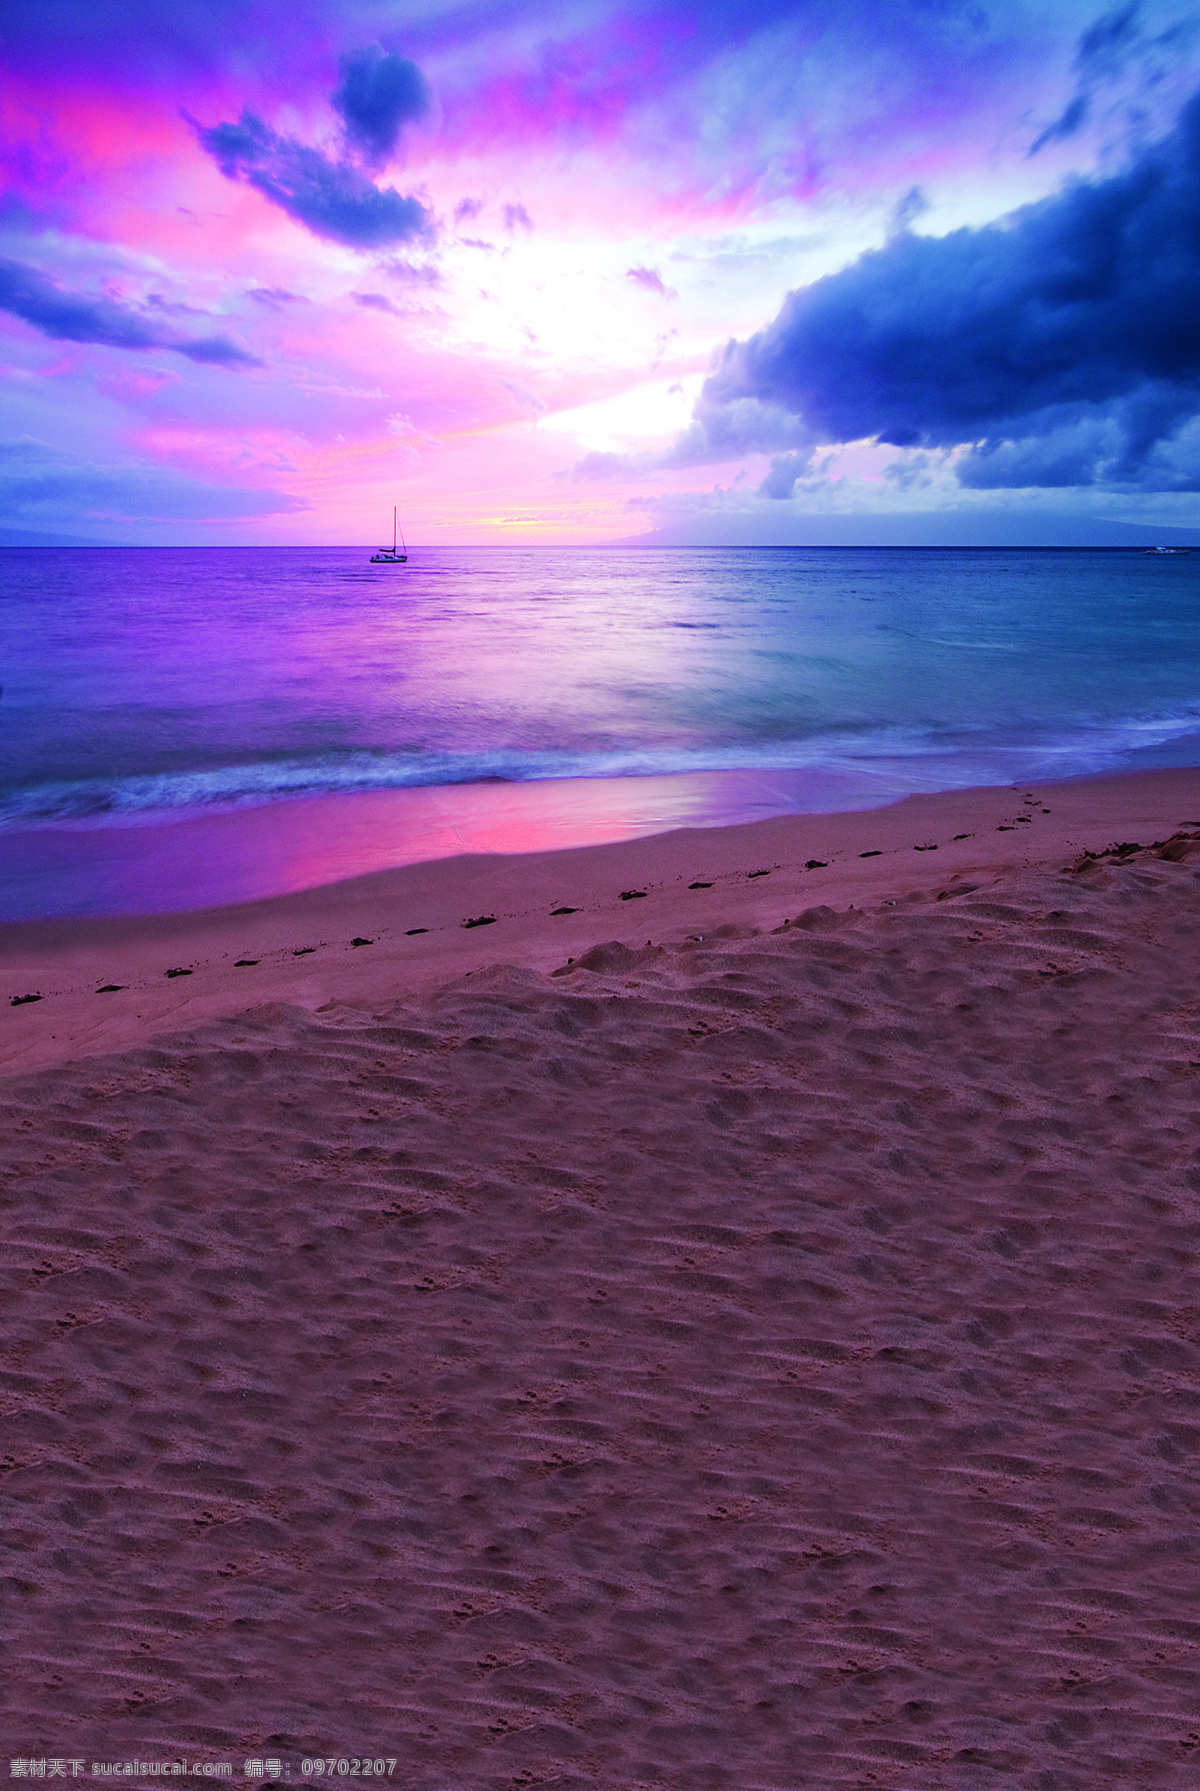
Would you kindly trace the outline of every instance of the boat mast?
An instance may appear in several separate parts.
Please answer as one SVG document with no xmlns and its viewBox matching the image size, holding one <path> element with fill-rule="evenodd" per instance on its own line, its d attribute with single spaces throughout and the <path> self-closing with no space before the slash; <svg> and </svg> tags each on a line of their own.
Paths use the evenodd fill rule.
<svg viewBox="0 0 1200 1791">
<path fill-rule="evenodd" d="M 394 506 L 394 510 L 393 514 L 394 518 L 393 555 L 394 556 L 396 552 L 397 513 L 397 507 Z"/>
</svg>

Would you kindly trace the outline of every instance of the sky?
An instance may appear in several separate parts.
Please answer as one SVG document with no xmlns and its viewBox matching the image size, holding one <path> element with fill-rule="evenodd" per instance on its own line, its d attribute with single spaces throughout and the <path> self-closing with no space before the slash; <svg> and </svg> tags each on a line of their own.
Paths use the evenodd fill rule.
<svg viewBox="0 0 1200 1791">
<path fill-rule="evenodd" d="M 410 541 L 442 544 L 1107 539 L 1114 530 L 1200 530 L 1200 19 L 1191 3 L 981 0 L 555 0 L 37 0 L 0 0 L 0 534 L 154 543 L 358 543 L 388 539 L 395 504 Z"/>
</svg>

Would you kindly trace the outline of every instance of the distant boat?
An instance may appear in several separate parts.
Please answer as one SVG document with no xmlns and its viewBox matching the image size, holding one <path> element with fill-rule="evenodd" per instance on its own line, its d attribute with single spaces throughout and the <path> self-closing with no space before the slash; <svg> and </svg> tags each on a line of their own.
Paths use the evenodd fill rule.
<svg viewBox="0 0 1200 1791">
<path fill-rule="evenodd" d="M 1157 556 L 1168 555 L 1188 555 L 1191 549 L 1184 547 L 1154 546 L 1145 550 L 1148 554 Z"/>
<path fill-rule="evenodd" d="M 394 526 L 393 539 L 393 546 L 391 550 L 381 549 L 371 557 L 371 564 L 389 565 L 406 563 L 407 554 L 402 531 L 398 531 L 397 510 L 394 506 L 393 517 Z M 397 547 L 397 534 L 399 538 L 399 551 Z"/>
</svg>

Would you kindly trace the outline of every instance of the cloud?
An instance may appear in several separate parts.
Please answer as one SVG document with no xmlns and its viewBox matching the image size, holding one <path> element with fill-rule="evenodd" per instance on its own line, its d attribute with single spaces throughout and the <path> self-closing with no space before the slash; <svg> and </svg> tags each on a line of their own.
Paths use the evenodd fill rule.
<svg viewBox="0 0 1200 1791">
<path fill-rule="evenodd" d="M 402 318 L 406 313 L 384 294 L 369 292 L 352 292 L 350 296 L 358 305 L 388 313 Z"/>
<path fill-rule="evenodd" d="M 397 439 L 409 450 L 419 446 L 440 449 L 443 445 L 441 440 L 422 431 L 414 424 L 409 417 L 401 413 L 394 413 L 386 419 L 385 427 L 388 435 Z"/>
<path fill-rule="evenodd" d="M 702 395 L 689 425 L 668 449 L 625 453 L 595 450 L 584 455 L 570 470 L 569 477 L 576 481 L 631 481 L 668 471 L 731 461 L 764 451 L 791 450 L 806 455 L 816 443 L 806 424 L 783 409 L 748 397 L 730 402 L 707 403 Z"/>
<path fill-rule="evenodd" d="M 926 214 L 931 208 L 929 200 L 919 186 L 914 186 L 903 195 L 894 207 L 889 235 L 894 236 L 909 232 L 920 217 Z"/>
<path fill-rule="evenodd" d="M 753 453 L 809 449 L 815 438 L 807 423 L 784 406 L 752 396 L 724 397 L 710 403 L 704 388 L 695 408 L 692 421 L 663 458 L 663 465 L 678 467 L 726 462 Z"/>
<path fill-rule="evenodd" d="M 399 319 L 428 319 L 445 315 L 440 310 L 422 306 L 414 302 L 397 302 L 384 294 L 376 292 L 355 292 L 349 294 L 353 302 L 365 308 L 384 313 Z"/>
<path fill-rule="evenodd" d="M 568 476 L 576 482 L 607 481 L 624 482 L 634 480 L 661 469 L 659 456 L 637 455 L 595 450 L 588 452 L 571 468 Z"/>
<path fill-rule="evenodd" d="M 134 461 L 97 463 L 64 452 L 32 437 L 0 441 L 0 510 L 9 521 L 44 522 L 112 521 L 135 522 L 174 519 L 227 519 L 291 513 L 310 508 L 306 500 L 272 489 L 214 486 L 162 466 Z"/>
<path fill-rule="evenodd" d="M 199 363 L 236 367 L 262 364 L 227 336 L 185 337 L 155 317 L 111 298 L 86 296 L 62 289 L 35 268 L 16 261 L 0 260 L 0 309 L 18 317 L 52 339 L 97 344 L 127 350 L 169 349 Z M 173 307 L 159 306 L 160 314 L 168 314 Z"/>
<path fill-rule="evenodd" d="M 781 414 L 810 431 L 810 440 L 841 443 L 873 437 L 898 447 L 974 445 L 959 474 L 965 483 L 1009 482 L 1019 465 L 1030 483 L 1095 482 L 1138 484 L 1185 476 L 1164 449 L 1200 407 L 1200 104 L 1198 95 L 1184 109 L 1173 132 L 1108 179 L 1072 182 L 1058 194 L 982 228 L 964 228 L 937 239 L 902 233 L 843 270 L 789 295 L 774 322 L 745 342 L 730 342 L 702 391 L 693 426 L 719 450 L 730 435 L 746 438 L 756 426 L 746 404 L 762 406 L 775 420 L 757 440 L 761 451 L 777 448 Z"/>
<path fill-rule="evenodd" d="M 674 289 L 667 286 L 656 269 L 640 266 L 626 269 L 626 278 L 644 289 L 651 291 L 668 298 L 677 298 L 678 294 Z"/>
<path fill-rule="evenodd" d="M 992 440 L 972 448 L 957 461 L 956 470 L 960 484 L 971 489 L 988 490 L 1097 486 L 1180 492 L 1200 492 L 1200 418 L 1193 418 L 1167 436 L 1150 442 L 1143 452 L 1130 455 L 1128 435 L 1119 418 L 1091 416 L 1053 426 L 1044 433 L 1016 439 Z"/>
<path fill-rule="evenodd" d="M 403 135 L 419 79 L 405 54 L 436 73 L 445 108 L 443 145 L 469 151 L 459 168 L 493 166 L 497 150 L 604 154 L 615 181 L 709 200 L 756 194 L 772 209 L 788 197 L 855 195 L 873 207 L 880 187 L 927 177 L 931 163 L 950 172 L 963 155 L 1009 138 L 1014 122 L 1060 85 L 1054 74 L 1071 56 L 1082 23 L 1119 0 L 1071 0 L 1067 6 L 982 5 L 976 0 L 897 0 L 881 23 L 877 0 L 756 0 L 748 7 L 712 0 L 687 8 L 682 30 L 678 0 L 597 0 L 548 10 L 544 0 L 484 0 L 483 4 L 384 5 L 381 0 L 256 0 L 104 0 L 101 31 L 83 0 L 10 4 L 3 9 L 6 74 L 60 87 L 121 92 L 142 117 L 164 99 L 196 106 L 200 96 L 238 91 L 254 112 L 270 120 L 285 103 L 304 115 L 329 96 L 331 64 L 343 53 L 334 96 L 352 162 L 381 151 L 394 125 Z M 1145 41 L 1164 36 L 1159 21 L 1188 13 L 1187 0 L 1145 0 Z M 1147 50 L 1128 64 L 1139 76 L 1148 56 L 1168 63 L 1168 50 Z M 58 185 L 53 160 L 30 191 Z M 1173 55 L 1176 72 L 1193 57 L 1186 45 Z M 1165 76 L 1154 111 L 1176 78 Z"/>
<path fill-rule="evenodd" d="M 1123 83 L 1133 125 L 1140 128 L 1144 98 L 1174 67 L 1178 67 L 1195 33 L 1194 21 L 1180 20 L 1152 36 L 1143 29 L 1141 0 L 1134 0 L 1099 17 L 1079 38 L 1073 65 L 1077 81 L 1075 93 L 1058 117 L 1041 132 L 1028 151 L 1032 157 L 1049 143 L 1071 138 L 1093 119 L 1097 100 L 1107 88 L 1110 101 L 1117 98 Z"/>
<path fill-rule="evenodd" d="M 342 80 L 330 100 L 344 120 L 347 143 L 371 166 L 381 166 L 394 151 L 404 126 L 425 116 L 431 108 L 431 95 L 425 79 L 417 65 L 374 44 L 342 56 L 338 64 Z"/>
<path fill-rule="evenodd" d="M 788 500 L 793 497 L 796 483 L 811 469 L 814 450 L 811 449 L 773 458 L 769 472 L 758 488 L 759 495 L 777 500 Z"/>
<path fill-rule="evenodd" d="M 1081 35 L 1075 61 L 1076 69 L 1086 78 L 1112 77 L 1119 72 L 1139 35 L 1140 0 L 1132 2 L 1102 16 Z"/>
<path fill-rule="evenodd" d="M 151 293 L 145 298 L 144 305 L 147 310 L 160 312 L 172 316 L 202 316 L 206 314 L 202 309 L 177 300 L 169 300 L 159 293 Z"/>
<path fill-rule="evenodd" d="M 519 229 L 531 232 L 534 228 L 533 221 L 524 205 L 519 203 L 508 203 L 503 206 L 502 211 L 503 228 L 511 233 Z"/>
<path fill-rule="evenodd" d="M 1071 487 L 1094 484 L 1099 466 L 1116 458 L 1121 446 L 1119 431 L 1112 419 L 1091 417 L 1063 423 L 1041 434 L 1018 440 L 990 440 L 970 450 L 957 465 L 958 481 L 973 489 L 1007 489 Z"/>
<path fill-rule="evenodd" d="M 286 305 L 298 303 L 308 304 L 312 301 L 282 288 L 263 288 L 250 288 L 245 295 L 255 302 L 273 310 L 278 310 Z"/>
<path fill-rule="evenodd" d="M 535 414 L 545 413 L 547 406 L 542 399 L 519 381 L 503 377 L 500 383 L 515 397 L 520 404 L 528 408 Z"/>
<path fill-rule="evenodd" d="M 205 130 L 190 119 L 199 141 L 228 179 L 243 179 L 316 236 L 357 248 L 378 248 L 430 236 L 433 217 L 415 197 L 402 195 L 391 188 L 378 188 L 348 161 L 334 161 L 313 147 L 277 133 L 246 109 L 238 123 L 223 123 Z"/>
<path fill-rule="evenodd" d="M 1075 135 L 1087 120 L 1091 107 L 1090 95 L 1080 93 L 1072 99 L 1057 119 L 1044 129 L 1031 146 L 1029 154 L 1035 155 L 1048 143 Z"/>
<path fill-rule="evenodd" d="M 97 390 L 122 403 L 138 406 L 153 398 L 165 388 L 179 384 L 181 376 L 176 372 L 158 366 L 136 365 L 124 363 L 110 373 L 98 377 L 95 382 Z"/>
<path fill-rule="evenodd" d="M 430 263 L 418 264 L 411 263 L 399 258 L 394 258 L 377 263 L 378 270 L 401 284 L 434 288 L 444 286 L 443 277 L 439 269 Z"/>
</svg>

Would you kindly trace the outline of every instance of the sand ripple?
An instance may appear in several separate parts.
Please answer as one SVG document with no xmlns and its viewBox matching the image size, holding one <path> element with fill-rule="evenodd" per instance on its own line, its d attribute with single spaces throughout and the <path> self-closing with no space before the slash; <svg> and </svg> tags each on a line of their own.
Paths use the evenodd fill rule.
<svg viewBox="0 0 1200 1791">
<path fill-rule="evenodd" d="M 557 975 L 499 968 L 385 1010 L 271 1007 L 142 1049 L 0 1084 L 4 1135 L 3 1576 L 8 1652 L 3 1733 L 12 1755 L 263 1751 L 392 1755 L 405 1787 L 946 1788 L 1194 1787 L 1200 1767 L 1198 1680 L 1200 882 L 1187 865 L 1141 859 L 1081 875 L 1025 874 L 940 902 L 804 916 L 781 932 L 639 951 L 603 944 Z"/>
</svg>

